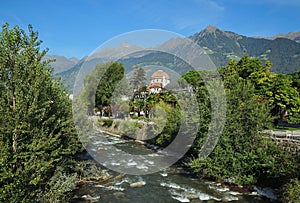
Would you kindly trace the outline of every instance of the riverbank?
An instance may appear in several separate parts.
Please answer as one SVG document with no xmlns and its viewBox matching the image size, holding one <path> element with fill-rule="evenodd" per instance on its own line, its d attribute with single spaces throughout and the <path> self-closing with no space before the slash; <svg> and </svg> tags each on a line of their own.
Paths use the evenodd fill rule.
<svg viewBox="0 0 300 203">
<path fill-rule="evenodd" d="M 277 199 L 277 196 L 274 191 L 270 188 L 266 188 L 260 187 L 253 185 L 241 185 L 235 184 L 229 179 L 216 179 L 211 177 L 205 176 L 201 176 L 194 174 L 195 177 L 195 175 L 200 179 L 217 182 L 217 183 L 229 188 L 229 189 L 239 193 L 250 195 L 261 195 L 273 200 Z M 136 125 L 140 122 L 136 120 L 117 120 L 118 123 L 116 125 L 113 120 L 110 126 L 103 125 L 103 121 L 98 122 L 98 124 L 100 125 L 98 131 L 104 133 L 113 137 L 120 138 L 133 141 L 134 142 L 142 145 L 148 148 L 148 149 L 155 150 L 156 152 L 163 149 L 161 146 L 150 143 L 136 139 L 137 135 L 131 136 L 127 136 L 122 128 L 123 125 L 122 122 L 129 122 Z M 189 171 L 190 175 L 192 172 L 190 168 L 189 168 L 181 161 L 176 164 L 176 166 L 180 167 L 184 167 L 184 170 Z M 137 129 L 139 130 L 137 131 L 141 133 L 142 128 L 141 127 Z M 147 123 L 142 121 L 140 124 Z"/>
<path fill-rule="evenodd" d="M 142 202 L 149 203 L 182 202 L 198 203 L 205 201 L 212 203 L 237 201 L 240 203 L 268 203 L 271 201 L 255 192 L 246 194 L 233 190 L 225 185 L 220 183 L 198 177 L 181 165 L 176 164 L 163 170 L 153 173 L 142 175 L 130 175 L 126 174 L 120 178 L 107 184 L 97 184 L 91 183 L 82 185 L 74 194 L 75 198 L 70 202 L 77 203 L 85 203 L 88 201 L 83 198 L 103 203 L 109 202 L 120 203 Z M 147 146 L 137 143 L 132 139 L 124 139 L 118 135 L 110 132 L 109 134 L 99 133 L 93 135 L 96 140 L 101 136 L 105 136 L 104 143 L 95 142 L 96 144 L 90 147 L 89 151 L 96 152 L 101 156 L 103 152 L 109 150 L 111 144 L 125 152 L 133 151 L 137 154 L 153 153 L 153 149 L 149 149 Z M 134 160 L 124 162 L 123 160 L 116 159 L 109 153 L 105 160 L 117 166 L 125 167 L 140 167 L 144 172 L 148 170 L 147 166 L 153 164 L 141 157 Z M 114 176 L 121 175 L 114 171 L 108 170 Z M 104 146 L 103 151 L 97 151 L 99 146 Z"/>
</svg>

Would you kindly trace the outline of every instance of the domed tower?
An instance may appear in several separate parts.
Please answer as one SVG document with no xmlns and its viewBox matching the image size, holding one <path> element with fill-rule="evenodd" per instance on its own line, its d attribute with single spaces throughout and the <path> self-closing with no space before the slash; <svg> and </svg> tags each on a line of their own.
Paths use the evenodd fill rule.
<svg viewBox="0 0 300 203">
<path fill-rule="evenodd" d="M 166 85 L 170 83 L 170 78 L 168 74 L 162 70 L 158 70 L 152 74 L 150 84 L 148 87 L 150 92 L 153 93 L 157 93 L 161 92 Z"/>
</svg>

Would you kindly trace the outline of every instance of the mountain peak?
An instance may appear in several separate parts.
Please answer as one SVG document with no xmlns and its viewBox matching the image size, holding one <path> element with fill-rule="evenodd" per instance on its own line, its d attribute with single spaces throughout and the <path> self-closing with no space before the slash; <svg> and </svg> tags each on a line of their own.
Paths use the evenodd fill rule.
<svg viewBox="0 0 300 203">
<path fill-rule="evenodd" d="M 243 36 L 230 31 L 225 31 L 218 28 L 214 26 L 210 25 L 209 24 L 206 28 L 199 33 L 197 33 L 192 37 L 194 37 L 198 35 L 200 37 L 204 37 L 208 35 L 217 38 L 221 35 L 225 36 L 229 38 L 235 39 L 239 39 Z"/>
<path fill-rule="evenodd" d="M 93 59 L 94 58 L 100 58 L 112 60 L 115 60 L 119 58 L 124 57 L 127 55 L 137 51 L 143 50 L 144 48 L 140 46 L 136 45 L 130 44 L 127 42 L 122 42 L 116 47 L 103 47 L 99 50 L 98 50 L 90 56 L 89 55 L 89 60 Z"/>
<path fill-rule="evenodd" d="M 53 55 L 47 55 L 43 57 L 43 60 L 52 60 L 54 59 L 55 61 L 50 63 L 51 67 L 54 68 L 54 73 L 57 73 L 65 71 L 71 68 L 79 61 L 78 59 L 74 57 L 70 58 L 66 58 L 65 56 Z"/>
<path fill-rule="evenodd" d="M 215 32 L 218 28 L 211 25 L 208 25 L 205 29 L 205 31 L 210 32 Z"/>
<path fill-rule="evenodd" d="M 121 45 L 120 43 L 118 48 L 128 48 L 136 46 L 131 44 L 130 44 L 127 42 L 122 42 Z"/>
</svg>

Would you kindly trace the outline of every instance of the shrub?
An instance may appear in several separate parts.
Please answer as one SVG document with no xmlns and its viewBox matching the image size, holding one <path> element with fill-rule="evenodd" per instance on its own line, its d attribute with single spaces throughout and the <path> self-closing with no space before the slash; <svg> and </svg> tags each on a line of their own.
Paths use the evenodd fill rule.
<svg viewBox="0 0 300 203">
<path fill-rule="evenodd" d="M 114 121 L 111 119 L 107 119 L 99 118 L 98 121 L 98 126 L 107 127 L 111 127 Z"/>
<path fill-rule="evenodd" d="M 125 121 L 124 123 L 123 121 L 122 130 L 123 131 L 125 135 L 135 135 L 137 127 L 137 122 Z"/>
<path fill-rule="evenodd" d="M 297 179 L 291 179 L 290 182 L 285 185 L 284 184 L 283 190 L 283 194 L 282 201 L 286 203 L 299 203 L 300 201 L 300 181 Z"/>
</svg>

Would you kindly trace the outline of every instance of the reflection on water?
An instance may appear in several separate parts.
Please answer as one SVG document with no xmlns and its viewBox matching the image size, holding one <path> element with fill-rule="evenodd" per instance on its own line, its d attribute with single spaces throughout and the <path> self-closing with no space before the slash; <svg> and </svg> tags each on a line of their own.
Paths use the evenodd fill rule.
<svg viewBox="0 0 300 203">
<path fill-rule="evenodd" d="M 201 202 L 206 202 L 210 203 L 217 202 L 228 202 L 253 203 L 259 203 L 276 202 L 256 194 L 242 194 L 238 192 L 230 190 L 229 188 L 219 183 L 212 182 L 194 177 L 182 168 L 177 166 L 173 166 L 169 168 L 152 174 L 140 176 L 126 175 L 111 184 L 106 186 L 89 184 L 81 186 L 76 192 L 76 194 L 72 202 L 77 203 L 85 202 L 118 203 L 147 203 L 190 202 L 194 203 Z M 90 146 L 91 148 L 90 152 L 96 152 L 99 146 L 106 146 L 113 145 L 119 149 L 128 153 L 141 154 L 147 154 L 151 153 L 151 150 L 134 142 L 122 140 L 114 137 L 106 137 L 105 143 L 101 143 L 98 139 Z M 150 160 L 144 159 L 137 161 L 130 160 L 125 163 L 111 159 L 108 158 L 112 165 L 130 167 L 135 167 L 141 170 L 148 170 L 148 166 L 154 165 L 154 162 Z M 111 171 L 111 173 L 117 176 L 116 172 Z"/>
</svg>

